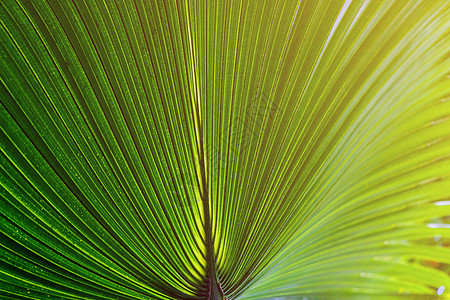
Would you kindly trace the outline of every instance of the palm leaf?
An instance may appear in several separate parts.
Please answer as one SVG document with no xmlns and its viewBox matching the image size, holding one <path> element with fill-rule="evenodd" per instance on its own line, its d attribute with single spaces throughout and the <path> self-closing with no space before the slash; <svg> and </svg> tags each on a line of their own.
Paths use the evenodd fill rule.
<svg viewBox="0 0 450 300">
<path fill-rule="evenodd" d="M 450 86 L 449 82 L 450 8 L 449 1 L 211 1 L 84 1 L 6 0 L 0 3 L 0 96 L 1 102 L 0 221 L 0 296 L 9 299 L 261 299 L 395 299 L 446 296 L 445 287 L 450 288 L 450 163 Z"/>
</svg>

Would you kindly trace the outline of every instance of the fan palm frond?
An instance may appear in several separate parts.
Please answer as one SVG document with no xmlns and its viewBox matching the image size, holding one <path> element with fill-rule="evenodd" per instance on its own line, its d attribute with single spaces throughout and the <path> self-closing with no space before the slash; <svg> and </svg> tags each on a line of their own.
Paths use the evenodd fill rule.
<svg viewBox="0 0 450 300">
<path fill-rule="evenodd" d="M 6 0 L 0 3 L 0 208 L 0 295 L 8 299 L 261 299 L 395 299 L 446 296 L 445 288 L 450 289 L 450 79 L 450 3 L 444 0 L 428 1 L 341 0 L 337 1 L 212 1 L 172 0 L 94 1 Z"/>
</svg>

